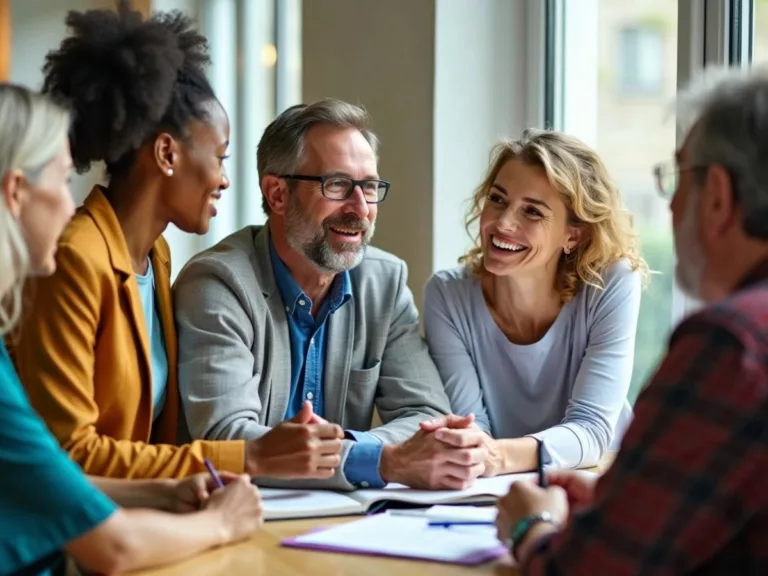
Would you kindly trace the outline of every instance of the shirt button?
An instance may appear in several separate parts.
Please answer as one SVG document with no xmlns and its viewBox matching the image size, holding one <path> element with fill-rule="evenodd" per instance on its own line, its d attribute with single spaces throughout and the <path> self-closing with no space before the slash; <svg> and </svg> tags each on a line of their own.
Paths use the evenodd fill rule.
<svg viewBox="0 0 768 576">
<path fill-rule="evenodd" d="M 285 309 L 286 312 L 290 312 L 290 307 L 286 306 Z"/>
<path fill-rule="evenodd" d="M 308 392 L 306 395 L 306 397 L 308 400 L 312 400 L 314 396 L 312 392 Z"/>
<path fill-rule="evenodd" d="M 360 486 L 364 488 L 368 488 L 369 487 L 369 483 L 366 481 L 362 481 L 360 484 Z"/>
<path fill-rule="evenodd" d="M 299 301 L 299 305 L 303 307 L 306 303 L 304 299 L 300 299 Z"/>
<path fill-rule="evenodd" d="M 310 346 L 313 346 L 315 341 L 314 338 L 311 338 L 310 341 Z"/>
</svg>

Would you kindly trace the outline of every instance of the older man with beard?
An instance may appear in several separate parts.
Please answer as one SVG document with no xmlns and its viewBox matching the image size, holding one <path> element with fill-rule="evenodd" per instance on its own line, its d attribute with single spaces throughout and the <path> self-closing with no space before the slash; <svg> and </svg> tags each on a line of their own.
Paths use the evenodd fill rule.
<svg viewBox="0 0 768 576">
<path fill-rule="evenodd" d="M 598 481 L 571 473 L 552 473 L 548 489 L 521 482 L 499 504 L 498 528 L 503 539 L 510 537 L 523 575 L 654 574 L 768 574 L 768 300 L 768 69 L 711 73 L 680 95 L 677 114 L 685 139 L 672 164 L 656 167 L 661 193 L 673 196 L 671 204 L 678 261 L 676 273 L 681 288 L 707 305 L 682 322 L 671 338 L 668 354 L 635 405 L 635 416 L 612 468 Z"/>
<path fill-rule="evenodd" d="M 420 422 L 449 413 L 450 407 L 437 371 L 419 333 L 418 314 L 406 282 L 405 262 L 369 245 L 374 232 L 378 203 L 386 199 L 391 183 L 380 179 L 377 166 L 377 141 L 364 110 L 336 99 L 286 109 L 265 131 L 258 147 L 258 167 L 267 225 L 246 227 L 191 260 L 181 273 L 174 288 L 179 340 L 179 383 L 187 424 L 194 437 L 212 439 L 252 439 L 254 468 L 248 471 L 262 483 L 343 489 L 379 487 L 391 481 L 429 489 L 466 488 L 482 471 L 486 450 L 469 417 L 459 420 L 467 435 L 458 447 L 449 445 L 419 427 Z M 384 425 L 370 431 L 375 407 Z"/>
</svg>

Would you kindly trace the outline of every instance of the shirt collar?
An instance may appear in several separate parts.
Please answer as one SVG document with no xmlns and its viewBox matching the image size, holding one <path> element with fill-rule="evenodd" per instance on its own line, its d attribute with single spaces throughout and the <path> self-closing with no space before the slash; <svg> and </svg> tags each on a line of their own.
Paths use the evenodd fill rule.
<svg viewBox="0 0 768 576">
<path fill-rule="evenodd" d="M 147 271 L 142 275 L 135 272 L 134 271 L 134 275 L 140 280 L 147 281 L 151 280 L 154 285 L 154 275 L 152 261 L 150 257 L 148 257 L 147 262 L 148 260 Z"/>
<path fill-rule="evenodd" d="M 277 254 L 270 233 L 269 240 L 269 253 L 276 283 L 287 312 L 289 316 L 293 314 L 300 299 L 311 300 L 303 292 L 295 281 L 287 267 Z M 350 273 L 348 271 L 335 275 L 328 297 L 329 313 L 333 313 L 352 297 Z"/>
<path fill-rule="evenodd" d="M 330 313 L 333 313 L 349 300 L 351 299 L 352 295 L 350 275 L 348 271 L 343 271 L 345 272 L 336 275 L 330 292 L 329 309 Z"/>
</svg>

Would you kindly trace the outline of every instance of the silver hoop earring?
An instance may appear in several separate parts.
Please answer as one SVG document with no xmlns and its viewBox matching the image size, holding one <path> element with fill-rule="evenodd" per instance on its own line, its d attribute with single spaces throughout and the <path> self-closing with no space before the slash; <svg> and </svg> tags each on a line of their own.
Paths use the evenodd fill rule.
<svg viewBox="0 0 768 576">
<path fill-rule="evenodd" d="M 167 171 L 167 175 L 170 176 L 172 176 L 174 172 L 173 169 L 168 169 Z"/>
</svg>

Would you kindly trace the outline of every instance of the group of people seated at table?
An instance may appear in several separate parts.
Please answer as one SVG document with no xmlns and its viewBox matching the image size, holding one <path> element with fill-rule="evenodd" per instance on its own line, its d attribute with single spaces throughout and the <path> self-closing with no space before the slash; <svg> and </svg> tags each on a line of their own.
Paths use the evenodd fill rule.
<svg viewBox="0 0 768 576">
<path fill-rule="evenodd" d="M 510 544 L 523 574 L 756 574 L 768 571 L 768 498 L 763 487 L 768 470 L 768 171 L 768 71 L 726 71 L 682 92 L 677 114 L 684 139 L 672 163 L 655 168 L 660 191 L 671 198 L 679 285 L 690 295 L 710 305 L 681 322 L 670 340 L 669 352 L 632 410 L 627 400 L 642 289 L 650 277 L 628 210 L 599 156 L 579 139 L 553 130 L 529 130 L 494 147 L 486 175 L 470 198 L 467 226 L 475 243 L 456 268 L 435 273 L 423 290 L 424 337 L 403 259 L 372 246 L 378 206 L 395 187 L 378 172 L 379 141 L 363 108 L 334 99 L 290 107 L 267 127 L 258 145 L 257 164 L 266 224 L 242 229 L 191 259 L 171 284 L 171 254 L 162 234 L 170 223 L 190 234 L 205 234 L 229 185 L 225 161 L 230 138 L 229 119 L 206 78 L 206 40 L 182 13 L 156 13 L 147 20 L 122 1 L 118 9 L 69 13 L 70 36 L 46 57 L 42 95 L 16 85 L 0 84 L 0 335 L 0 555 L 0 573 L 56 573 L 65 553 L 86 570 L 114 573 L 171 562 L 251 535 L 262 523 L 258 485 L 352 490 L 395 482 L 423 489 L 465 489 L 479 477 L 534 470 L 542 453 L 550 487 L 518 481 L 499 503 L 499 537 Z M 69 172 L 104 162 L 107 184 L 94 188 L 77 211 L 68 187 Z M 568 470 L 594 466 L 621 444 L 614 463 L 598 481 Z M 206 460 L 222 473 L 223 489 L 206 470 Z"/>
</svg>

